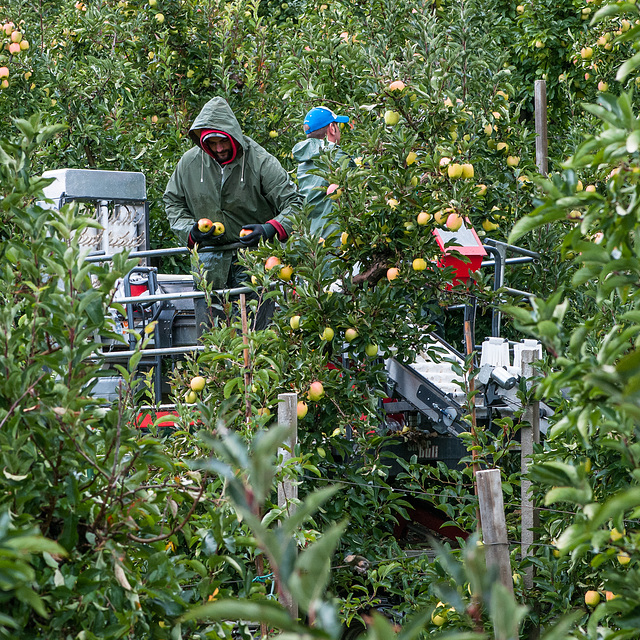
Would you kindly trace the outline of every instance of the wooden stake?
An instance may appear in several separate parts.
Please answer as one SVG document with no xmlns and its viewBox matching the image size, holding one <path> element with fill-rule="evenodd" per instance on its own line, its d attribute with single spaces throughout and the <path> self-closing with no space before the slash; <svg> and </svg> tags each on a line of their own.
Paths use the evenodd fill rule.
<svg viewBox="0 0 640 640">
<path fill-rule="evenodd" d="M 476 478 L 481 515 L 483 540 L 486 551 L 486 561 L 487 567 L 497 567 L 500 582 L 513 594 L 513 579 L 510 561 L 508 540 L 501 481 L 500 469 L 478 470 Z"/>
</svg>

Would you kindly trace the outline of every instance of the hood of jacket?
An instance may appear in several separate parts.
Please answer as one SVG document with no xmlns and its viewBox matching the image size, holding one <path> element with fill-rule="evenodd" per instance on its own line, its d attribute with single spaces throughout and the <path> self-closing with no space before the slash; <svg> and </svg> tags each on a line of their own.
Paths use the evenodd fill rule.
<svg viewBox="0 0 640 640">
<path fill-rule="evenodd" d="M 292 152 L 294 158 L 298 163 L 311 161 L 321 153 L 325 148 L 329 148 L 333 146 L 332 144 L 327 144 L 324 139 L 308 138 L 300 142 L 299 142 L 293 147 Z"/>
<path fill-rule="evenodd" d="M 229 105 L 225 99 L 220 97 L 215 97 L 207 102 L 203 107 L 198 115 L 195 119 L 189 131 L 189 135 L 192 140 L 198 147 L 202 148 L 200 140 L 200 131 L 207 129 L 211 129 L 224 132 L 230 135 L 244 152 L 245 146 L 244 136 L 239 123 Z"/>
</svg>

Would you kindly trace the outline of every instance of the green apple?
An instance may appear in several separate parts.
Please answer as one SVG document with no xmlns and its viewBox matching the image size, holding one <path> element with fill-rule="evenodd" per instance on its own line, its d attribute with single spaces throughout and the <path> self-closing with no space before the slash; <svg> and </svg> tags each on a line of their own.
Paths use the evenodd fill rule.
<svg viewBox="0 0 640 640">
<path fill-rule="evenodd" d="M 366 355 L 370 357 L 375 357 L 378 353 L 378 345 L 371 343 L 366 345 L 365 350 Z"/>
<path fill-rule="evenodd" d="M 345 332 L 345 338 L 346 342 L 350 343 L 358 337 L 358 333 L 356 329 L 354 328 L 348 328 Z"/>
<path fill-rule="evenodd" d="M 334 330 L 330 327 L 325 327 L 321 335 L 320 334 L 321 339 L 326 340 L 324 341 L 329 341 L 333 340 L 334 334 Z"/>
</svg>

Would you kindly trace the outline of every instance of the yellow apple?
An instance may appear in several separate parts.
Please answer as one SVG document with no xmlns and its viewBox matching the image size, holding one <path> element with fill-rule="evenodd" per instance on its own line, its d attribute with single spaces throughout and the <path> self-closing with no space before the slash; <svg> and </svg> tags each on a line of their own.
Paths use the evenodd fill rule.
<svg viewBox="0 0 640 640">
<path fill-rule="evenodd" d="M 203 390 L 205 386 L 206 382 L 203 376 L 195 376 L 190 381 L 189 385 L 192 391 L 197 392 Z"/>
<path fill-rule="evenodd" d="M 290 265 L 286 265 L 281 268 L 279 274 L 280 279 L 284 281 L 290 281 L 292 277 L 293 273 L 293 269 Z"/>
<path fill-rule="evenodd" d="M 601 599 L 600 594 L 596 591 L 590 590 L 585 593 L 584 600 L 587 605 L 591 607 L 595 607 L 599 603 Z"/>
<path fill-rule="evenodd" d="M 384 120 L 386 125 L 391 126 L 395 126 L 399 122 L 400 116 L 398 112 L 391 110 L 387 110 L 384 114 Z"/>
<path fill-rule="evenodd" d="M 509 147 L 508 143 L 502 142 L 498 142 L 496 146 L 496 149 L 499 151 L 504 151 L 505 153 L 508 152 Z"/>
<path fill-rule="evenodd" d="M 482 226 L 482 227 L 486 232 L 490 232 L 495 230 L 499 228 L 498 224 L 493 222 L 489 219 L 488 218 L 483 221 Z"/>
<path fill-rule="evenodd" d="M 26 40 L 22 40 L 20 43 L 20 48 L 23 52 L 24 51 L 28 50 L 30 45 L 28 41 Z"/>
<path fill-rule="evenodd" d="M 214 236 L 218 236 L 224 234 L 225 230 L 225 227 L 223 223 L 219 222 L 215 222 L 214 224 L 213 222 L 213 234 Z"/>
<path fill-rule="evenodd" d="M 300 315 L 295 315 L 291 317 L 289 322 L 290 326 L 293 330 L 295 330 L 299 329 L 300 325 L 301 317 Z"/>
<path fill-rule="evenodd" d="M 457 163 L 453 163 L 447 167 L 447 171 L 449 178 L 453 179 L 457 179 L 463 176 L 463 169 L 461 165 Z"/>
<path fill-rule="evenodd" d="M 278 136 L 278 132 L 274 130 L 271 130 L 269 133 L 269 137 L 272 138 L 277 138 Z"/>
<path fill-rule="evenodd" d="M 601 81 L 600 81 L 597 86 L 599 91 L 604 92 L 605 92 L 608 90 L 609 86 L 607 82 Z"/>
<path fill-rule="evenodd" d="M 356 329 L 354 328 L 348 328 L 345 332 L 345 338 L 346 342 L 350 343 L 358 337 L 358 333 Z"/>
<path fill-rule="evenodd" d="M 406 157 L 405 161 L 407 165 L 411 165 L 415 163 L 417 159 L 417 155 L 414 151 L 410 151 Z"/>
<path fill-rule="evenodd" d="M 387 269 L 387 274 L 386 274 L 388 281 L 391 281 L 396 279 L 399 275 L 399 269 L 395 267 L 394 267 Z"/>
<path fill-rule="evenodd" d="M 322 339 L 329 342 L 329 341 L 333 340 L 334 336 L 334 330 L 330 327 L 325 327 L 321 335 L 320 334 L 321 339 Z"/>
<path fill-rule="evenodd" d="M 477 194 L 480 198 L 486 195 L 487 190 L 487 186 L 484 184 L 477 184 L 476 187 L 478 189 Z"/>
<path fill-rule="evenodd" d="M 376 344 L 370 343 L 365 346 L 365 352 L 367 356 L 371 357 L 375 357 L 378 353 L 378 347 Z"/>
<path fill-rule="evenodd" d="M 446 226 L 450 231 L 456 231 L 460 229 L 463 223 L 462 217 L 456 213 L 452 213 L 447 217 Z"/>
<path fill-rule="evenodd" d="M 585 192 L 596 192 L 596 186 L 592 184 L 585 186 Z"/>
<path fill-rule="evenodd" d="M 349 234 L 346 232 L 342 232 L 340 238 L 342 246 L 348 244 L 349 240 Z"/>
<path fill-rule="evenodd" d="M 517 156 L 510 156 L 512 155 L 508 156 L 506 161 L 508 166 L 513 167 L 519 166 L 518 165 L 521 159 Z"/>
<path fill-rule="evenodd" d="M 625 552 L 621 552 L 621 553 L 617 555 L 617 559 L 620 564 L 624 566 L 628 564 L 631 560 L 629 554 Z"/>
<path fill-rule="evenodd" d="M 422 271 L 426 269 L 427 265 L 426 260 L 422 258 L 415 258 L 412 263 L 412 267 L 414 271 Z"/>
<path fill-rule="evenodd" d="M 211 230 L 213 226 L 213 223 L 210 219 L 206 218 L 201 218 L 198 222 L 198 230 L 203 233 L 207 233 Z"/>
<path fill-rule="evenodd" d="M 448 166 L 451 162 L 451 158 L 447 157 L 442 157 L 439 162 L 439 165 L 440 169 L 443 173 L 446 171 Z"/>
<path fill-rule="evenodd" d="M 303 400 L 297 402 L 297 416 L 299 419 L 303 419 L 307 414 L 308 410 L 308 406 Z"/>
<path fill-rule="evenodd" d="M 593 55 L 593 49 L 590 47 L 583 47 L 580 52 L 581 58 L 585 60 L 591 59 Z"/>
<path fill-rule="evenodd" d="M 239 237 L 244 237 L 251 234 L 252 232 L 251 230 L 242 228 L 239 233 Z"/>
<path fill-rule="evenodd" d="M 0 67 L 0 78 L 4 78 L 9 76 L 9 71 L 8 67 L 4 66 L 2 67 Z"/>
<path fill-rule="evenodd" d="M 195 403 L 197 399 L 197 395 L 195 391 L 191 390 L 185 395 L 185 402 L 189 404 L 191 404 Z"/>
<path fill-rule="evenodd" d="M 313 401 L 317 401 L 321 399 L 324 395 L 324 389 L 322 383 L 318 381 L 315 381 L 311 383 L 308 393 L 309 399 Z"/>
<path fill-rule="evenodd" d="M 417 224 L 422 226 L 427 224 L 431 219 L 432 218 L 431 214 L 428 213 L 424 211 L 422 211 L 418 214 L 417 219 Z"/>
<path fill-rule="evenodd" d="M 405 85 L 403 81 L 399 80 L 398 80 L 391 82 L 389 86 L 389 90 L 394 91 L 401 91 L 405 89 Z"/>
<path fill-rule="evenodd" d="M 470 163 L 466 163 L 462 164 L 462 177 L 466 179 L 469 179 L 474 177 L 474 166 Z"/>
<path fill-rule="evenodd" d="M 164 22 L 165 18 L 163 14 L 161 13 L 157 13 L 155 16 L 156 21 L 160 24 L 161 24 Z"/>
<path fill-rule="evenodd" d="M 623 528 L 622 532 L 618 531 L 617 528 L 613 528 L 610 533 L 610 539 L 613 541 L 617 541 L 623 538 L 626 534 L 626 529 Z"/>
</svg>

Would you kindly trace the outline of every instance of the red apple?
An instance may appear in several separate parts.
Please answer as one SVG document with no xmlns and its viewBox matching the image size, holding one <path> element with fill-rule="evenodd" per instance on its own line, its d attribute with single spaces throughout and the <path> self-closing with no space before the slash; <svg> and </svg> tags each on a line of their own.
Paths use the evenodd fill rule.
<svg viewBox="0 0 640 640">
<path fill-rule="evenodd" d="M 281 265 L 281 260 L 276 256 L 271 256 L 266 260 L 265 265 L 265 270 L 269 271 L 270 270 L 275 267 Z"/>
<path fill-rule="evenodd" d="M 213 226 L 213 222 L 209 219 L 207 218 L 203 218 L 198 221 L 198 230 L 203 233 L 207 233 L 211 230 Z"/>
</svg>

